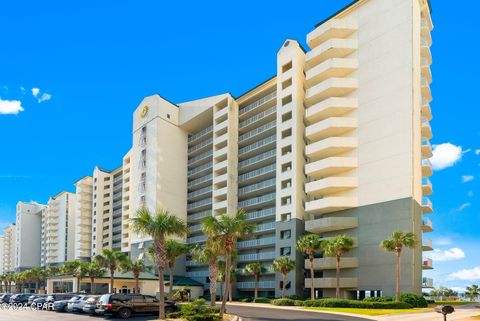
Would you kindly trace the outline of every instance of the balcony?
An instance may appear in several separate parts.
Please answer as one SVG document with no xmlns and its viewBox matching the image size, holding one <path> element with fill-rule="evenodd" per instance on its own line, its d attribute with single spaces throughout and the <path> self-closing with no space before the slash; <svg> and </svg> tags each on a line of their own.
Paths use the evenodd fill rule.
<svg viewBox="0 0 480 321">
<path fill-rule="evenodd" d="M 248 157 L 248 155 L 255 154 L 259 155 L 258 154 L 266 151 L 269 149 L 273 148 L 275 146 L 276 138 L 276 134 L 275 134 L 265 138 L 248 145 L 241 148 L 240 148 L 238 152 L 239 156 Z"/>
<path fill-rule="evenodd" d="M 239 208 L 248 209 L 248 208 L 253 209 L 259 207 L 264 207 L 270 204 L 274 205 L 275 201 L 275 193 L 271 193 L 261 196 L 252 198 L 245 200 L 239 202 L 238 205 Z"/>
<path fill-rule="evenodd" d="M 212 190 L 212 185 L 205 187 L 195 191 L 191 192 L 188 193 L 188 200 L 190 201 L 194 201 L 198 199 L 206 196 L 210 194 L 211 194 Z"/>
<path fill-rule="evenodd" d="M 355 52 L 358 48 L 358 41 L 355 39 L 344 39 L 334 38 L 326 41 L 320 45 L 307 52 L 306 59 L 306 64 L 307 68 L 311 68 L 316 65 L 328 59 L 333 58 L 340 58 L 345 57 Z"/>
<path fill-rule="evenodd" d="M 355 177 L 328 177 L 326 178 L 306 183 L 305 186 L 305 192 L 309 195 L 315 197 L 321 197 L 321 196 L 340 192 L 358 187 L 358 179 Z"/>
<path fill-rule="evenodd" d="M 429 141 L 427 140 L 423 142 L 421 146 L 422 158 L 424 159 L 428 159 L 432 157 L 433 156 L 432 147 Z"/>
<path fill-rule="evenodd" d="M 422 288 L 434 288 L 433 283 L 433 279 L 424 277 L 422 279 Z"/>
<path fill-rule="evenodd" d="M 350 229 L 358 227 L 358 218 L 354 217 L 329 217 L 327 218 L 323 218 L 311 220 L 305 222 L 305 230 L 311 233 L 321 234 L 322 233 L 343 230 Z"/>
<path fill-rule="evenodd" d="M 255 170 L 239 175 L 238 180 L 241 184 L 246 183 L 252 181 L 259 181 L 268 177 L 268 176 L 272 176 L 276 171 L 276 164 L 271 164 L 264 167 L 259 168 Z"/>
<path fill-rule="evenodd" d="M 277 123 L 275 119 L 274 121 L 268 123 L 243 134 L 239 136 L 239 142 L 243 143 L 247 143 L 251 142 L 251 140 L 259 136 L 266 135 L 270 135 L 275 132 L 276 127 Z"/>
<path fill-rule="evenodd" d="M 252 232 L 257 233 L 261 233 L 270 232 L 275 230 L 275 222 L 267 222 L 269 223 L 264 223 L 256 225 L 254 231 Z"/>
<path fill-rule="evenodd" d="M 433 213 L 433 206 L 431 200 L 427 197 L 423 197 L 422 200 L 422 208 L 423 214 Z"/>
<path fill-rule="evenodd" d="M 275 91 L 251 103 L 244 107 L 239 110 L 239 114 L 240 116 L 244 116 L 250 114 L 250 112 L 254 111 L 263 106 L 267 105 L 268 103 L 272 103 L 272 104 L 276 103 L 276 91 Z"/>
<path fill-rule="evenodd" d="M 248 130 L 249 127 L 254 124 L 261 124 L 266 123 L 274 119 L 276 115 L 276 106 L 274 106 L 253 116 L 247 119 L 240 122 L 239 124 L 239 128 L 243 130 L 243 129 Z"/>
<path fill-rule="evenodd" d="M 324 23 L 319 26 L 314 30 L 307 35 L 307 43 L 310 48 L 314 48 L 329 39 L 334 38 L 345 38 L 349 36 L 354 33 L 358 29 L 358 25 L 355 21 L 351 20 L 343 19 L 331 19 Z"/>
<path fill-rule="evenodd" d="M 223 119 L 224 118 L 228 117 L 228 113 L 229 109 L 228 106 L 225 107 L 216 111 L 215 114 L 215 120 Z"/>
<path fill-rule="evenodd" d="M 341 78 L 347 76 L 353 72 L 358 68 L 358 60 L 350 58 L 331 58 L 316 66 L 310 69 L 306 73 L 306 78 L 307 86 L 312 86 L 317 84 L 329 78 L 337 77 Z"/>
<path fill-rule="evenodd" d="M 325 159 L 324 159 L 305 165 L 305 172 L 309 177 L 317 179 L 338 174 L 341 173 L 352 170 L 358 167 L 358 163 L 356 158 L 352 157 L 330 157 Z"/>
<path fill-rule="evenodd" d="M 336 117 L 341 116 L 356 109 L 358 107 L 358 103 L 357 99 L 351 98 L 336 97 L 332 97 L 325 100 L 306 109 L 305 114 L 306 119 L 308 123 L 315 123 L 321 120 L 331 117 Z"/>
<path fill-rule="evenodd" d="M 202 200 L 187 204 L 187 208 L 189 211 L 205 209 L 211 206 L 212 202 L 212 200 L 211 198 L 207 198 Z"/>
<path fill-rule="evenodd" d="M 421 113 L 422 119 L 429 121 L 432 120 L 432 116 L 431 109 L 429 104 L 423 104 L 421 108 Z"/>
<path fill-rule="evenodd" d="M 432 232 L 433 230 L 433 225 L 431 220 L 429 219 L 427 219 L 422 221 L 422 231 L 425 232 Z"/>
<path fill-rule="evenodd" d="M 347 132 L 355 130 L 358 126 L 358 122 L 356 118 L 342 117 L 331 117 L 319 122 L 318 122 L 306 127 L 305 132 L 307 138 L 312 141 L 317 141 L 329 137 L 334 137 L 341 136 Z"/>
<path fill-rule="evenodd" d="M 427 196 L 432 194 L 433 192 L 432 184 L 430 180 L 427 178 L 423 178 L 422 181 L 422 192 L 424 196 Z"/>
<path fill-rule="evenodd" d="M 206 237 L 205 235 L 201 235 L 199 236 L 191 237 L 187 238 L 187 244 L 192 244 L 201 243 L 206 241 Z"/>
<path fill-rule="evenodd" d="M 352 208 L 358 206 L 358 199 L 355 197 L 335 197 L 327 197 L 320 199 L 306 202 L 305 206 L 305 210 L 309 213 L 313 215 L 323 214 Z"/>
<path fill-rule="evenodd" d="M 224 188 L 216 189 L 215 189 L 213 193 L 213 197 L 217 197 L 216 198 L 220 197 L 224 197 L 226 198 L 228 192 L 228 188 L 226 187 L 222 187 Z"/>
<path fill-rule="evenodd" d="M 246 289 L 251 290 L 255 288 L 255 282 L 238 282 L 234 285 L 239 289 Z M 275 281 L 262 281 L 258 282 L 258 288 L 261 289 L 275 289 Z"/>
<path fill-rule="evenodd" d="M 270 237 L 266 238 L 256 239 L 251 240 L 247 240 L 238 242 L 238 245 L 237 245 L 239 249 L 253 248 L 269 246 L 275 246 L 275 237 Z"/>
<path fill-rule="evenodd" d="M 324 288 L 329 289 L 336 288 L 336 278 L 314 278 L 314 287 L 317 288 Z M 354 289 L 358 287 L 358 280 L 357 278 L 353 278 L 341 277 L 340 280 L 340 288 L 350 288 Z M 305 278 L 305 288 L 310 288 L 311 284 L 311 279 L 309 278 Z"/>
<path fill-rule="evenodd" d="M 344 153 L 348 152 L 358 147 L 358 142 L 357 138 L 351 137 L 330 137 L 325 139 L 318 142 L 313 143 L 306 146 L 306 155 L 313 161 L 322 159 Z"/>
<path fill-rule="evenodd" d="M 422 246 L 422 250 L 425 251 L 432 251 L 433 249 L 432 240 L 430 239 L 424 239 Z"/>
<path fill-rule="evenodd" d="M 204 129 L 199 132 L 192 135 L 188 138 L 188 143 L 190 144 L 195 143 L 198 139 L 203 138 L 208 135 L 212 133 L 213 129 L 213 126 L 210 126 Z"/>
<path fill-rule="evenodd" d="M 223 200 L 225 201 L 215 202 L 214 202 L 213 206 L 213 210 L 217 211 L 222 210 L 226 210 L 228 205 L 228 204 L 227 200 Z"/>
<path fill-rule="evenodd" d="M 189 167 L 193 167 L 207 161 L 208 160 L 212 160 L 213 151 L 212 150 L 208 150 L 208 151 L 204 153 L 189 159 L 188 161 L 188 165 Z"/>
<path fill-rule="evenodd" d="M 209 209 L 208 211 L 204 211 L 199 213 L 197 213 L 190 215 L 187 216 L 187 221 L 190 222 L 201 220 L 209 216 L 211 216 L 211 212 Z"/>
<path fill-rule="evenodd" d="M 276 149 L 273 149 L 268 151 L 239 162 L 239 170 L 245 171 L 246 170 L 251 166 L 255 165 L 260 166 L 265 165 L 272 162 L 272 161 L 276 156 Z"/>
<path fill-rule="evenodd" d="M 432 76 L 430 66 L 430 61 L 427 60 L 429 59 L 423 58 L 422 57 L 421 64 L 421 74 L 423 79 L 426 79 L 429 84 L 432 82 Z"/>
<path fill-rule="evenodd" d="M 423 259 L 422 265 L 422 269 L 426 270 L 429 269 L 433 269 L 433 263 L 432 259 L 425 259 L 424 261 Z"/>
<path fill-rule="evenodd" d="M 258 261 L 267 261 L 275 259 L 275 252 L 264 252 L 264 253 L 244 254 L 238 256 L 238 260 L 239 262 Z"/>
<path fill-rule="evenodd" d="M 324 258 L 314 258 L 314 270 L 329 270 L 336 269 L 336 257 L 326 257 Z M 357 268 L 359 264 L 358 258 L 354 257 L 342 257 L 340 261 L 340 268 L 342 269 L 353 268 Z M 305 269 L 308 270 L 310 269 L 310 263 L 309 259 L 305 259 L 304 266 Z"/>
<path fill-rule="evenodd" d="M 338 97 L 344 96 L 349 94 L 358 88 L 358 83 L 357 79 L 351 78 L 330 78 L 306 90 L 305 99 L 304 101 L 306 106 L 309 107 L 326 99 L 332 97 Z"/>
<path fill-rule="evenodd" d="M 251 221 L 259 219 L 264 219 L 270 217 L 274 217 L 276 213 L 275 212 L 275 208 L 266 208 L 268 209 L 264 209 L 257 211 L 255 211 L 247 213 L 247 217 L 246 220 Z"/>
<path fill-rule="evenodd" d="M 429 159 L 422 159 L 422 176 L 425 177 L 432 176 L 432 165 Z"/>
<path fill-rule="evenodd" d="M 188 170 L 187 176 L 188 174 L 189 179 L 192 179 L 196 177 L 201 176 L 201 174 L 205 174 L 211 170 L 213 162 L 208 162 L 192 169 Z"/>
</svg>

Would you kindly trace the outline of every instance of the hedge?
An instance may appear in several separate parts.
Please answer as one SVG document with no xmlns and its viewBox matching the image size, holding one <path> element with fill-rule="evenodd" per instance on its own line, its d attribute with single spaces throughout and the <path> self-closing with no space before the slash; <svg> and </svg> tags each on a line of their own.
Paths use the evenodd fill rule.
<svg viewBox="0 0 480 321">
<path fill-rule="evenodd" d="M 279 298 L 281 299 L 276 299 L 272 301 L 272 304 L 278 306 L 294 306 L 295 304 L 295 300 L 287 298 Z"/>
<path fill-rule="evenodd" d="M 316 300 L 307 300 L 304 302 L 304 306 L 309 307 L 330 307 L 353 308 L 380 309 L 408 309 L 413 307 L 412 305 L 404 302 L 376 302 L 360 301 L 341 299 L 318 299 Z"/>
<path fill-rule="evenodd" d="M 428 306 L 428 303 L 424 297 L 413 293 L 402 293 L 400 299 L 401 302 L 404 302 L 409 304 L 417 308 L 424 308 Z"/>
<path fill-rule="evenodd" d="M 255 303 L 270 303 L 271 301 L 271 299 L 263 297 L 259 297 L 255 299 L 252 301 Z"/>
<path fill-rule="evenodd" d="M 368 302 L 389 302 L 394 301 L 394 298 L 392 297 L 387 296 L 385 297 L 365 297 L 363 300 L 363 301 Z"/>
</svg>

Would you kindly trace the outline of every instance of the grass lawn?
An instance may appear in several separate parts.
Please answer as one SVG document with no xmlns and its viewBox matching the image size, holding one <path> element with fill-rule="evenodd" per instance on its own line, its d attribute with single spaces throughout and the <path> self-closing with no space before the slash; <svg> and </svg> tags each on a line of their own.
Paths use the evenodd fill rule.
<svg viewBox="0 0 480 321">
<path fill-rule="evenodd" d="M 429 308 L 419 309 L 372 309 L 350 308 L 339 308 L 317 307 L 305 307 L 304 309 L 310 310 L 325 311 L 341 312 L 348 313 L 373 316 L 391 314 L 413 313 L 433 311 Z"/>
<path fill-rule="evenodd" d="M 459 305 L 463 305 L 472 304 L 476 302 L 466 301 L 435 301 L 435 304 L 438 305 L 454 305 L 452 306 Z"/>
</svg>

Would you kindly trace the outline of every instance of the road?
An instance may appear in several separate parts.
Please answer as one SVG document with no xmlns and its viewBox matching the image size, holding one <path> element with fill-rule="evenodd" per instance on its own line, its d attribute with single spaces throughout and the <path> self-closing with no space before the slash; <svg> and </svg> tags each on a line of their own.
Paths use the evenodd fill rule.
<svg viewBox="0 0 480 321">
<path fill-rule="evenodd" d="M 260 307 L 256 306 L 255 307 L 240 305 L 227 305 L 227 313 L 234 314 L 241 316 L 244 321 L 265 321 L 284 320 L 307 321 L 371 321 L 371 320 L 359 317 L 346 316 L 342 315 L 296 310 L 288 310 L 284 309 Z"/>
</svg>

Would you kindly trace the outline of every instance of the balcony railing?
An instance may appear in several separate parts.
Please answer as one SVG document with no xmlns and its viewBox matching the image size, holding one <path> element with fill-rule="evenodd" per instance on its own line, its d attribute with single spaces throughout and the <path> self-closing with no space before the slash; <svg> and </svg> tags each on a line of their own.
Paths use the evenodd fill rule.
<svg viewBox="0 0 480 321">
<path fill-rule="evenodd" d="M 212 204 L 212 198 L 208 198 L 199 201 L 188 204 L 187 205 L 187 209 L 189 210 L 200 207 L 207 206 Z"/>
<path fill-rule="evenodd" d="M 261 119 L 273 114 L 276 113 L 276 106 L 275 106 L 268 109 L 249 118 L 241 122 L 240 121 L 239 127 L 242 128 L 249 125 L 254 123 Z"/>
<path fill-rule="evenodd" d="M 212 144 L 213 142 L 213 138 L 210 138 L 206 140 L 196 145 L 195 145 L 188 149 L 188 153 L 193 153 L 207 146 Z"/>
<path fill-rule="evenodd" d="M 248 220 L 252 220 L 265 217 L 274 216 L 276 212 L 276 209 L 274 208 L 266 208 L 268 209 L 264 209 L 257 211 L 249 212 L 246 219 Z"/>
<path fill-rule="evenodd" d="M 255 142 L 239 149 L 239 155 L 244 154 L 272 143 L 276 141 L 276 135 L 271 135 L 271 136 Z"/>
<path fill-rule="evenodd" d="M 188 183 L 188 187 L 190 188 L 196 185 L 206 182 L 210 180 L 212 180 L 212 175 L 210 172 L 210 174 L 203 176 L 197 179 L 193 180 L 189 182 Z"/>
<path fill-rule="evenodd" d="M 213 126 L 210 126 L 204 129 L 199 132 L 192 135 L 188 138 L 188 143 L 189 143 L 195 140 L 212 132 L 213 130 Z"/>
<path fill-rule="evenodd" d="M 242 249 L 255 247 L 262 246 L 275 245 L 275 237 L 269 237 L 267 238 L 257 239 L 251 240 L 239 241 L 237 245 L 239 249 Z"/>
<path fill-rule="evenodd" d="M 255 177 L 261 176 L 266 174 L 273 173 L 276 171 L 276 164 L 271 164 L 266 166 L 247 173 L 243 174 L 238 177 L 239 182 L 244 182 L 249 180 Z"/>
<path fill-rule="evenodd" d="M 187 216 L 187 221 L 191 221 L 200 220 L 209 216 L 211 216 L 211 211 L 209 210 L 207 211 L 205 211 L 197 213 L 190 215 Z"/>
<path fill-rule="evenodd" d="M 213 152 L 212 150 L 209 150 L 204 153 L 189 159 L 188 161 L 188 165 L 190 165 L 202 160 L 209 158 L 212 158 Z"/>
<path fill-rule="evenodd" d="M 261 289 L 274 289 L 275 287 L 275 281 L 261 281 L 259 282 L 258 283 L 258 287 Z M 255 282 L 237 282 L 236 284 L 237 288 L 242 289 L 254 289 L 255 287 Z"/>
<path fill-rule="evenodd" d="M 243 161 L 239 162 L 239 168 L 243 168 L 254 164 L 262 161 L 276 156 L 276 149 L 273 149 L 255 156 L 247 159 Z"/>
<path fill-rule="evenodd" d="M 243 195 L 264 189 L 274 187 L 276 184 L 276 180 L 274 177 L 273 179 L 269 179 L 255 184 L 243 187 L 238 189 L 238 195 Z"/>
<path fill-rule="evenodd" d="M 212 186 L 210 185 L 208 186 L 195 191 L 191 192 L 188 193 L 188 198 L 193 198 L 197 196 L 207 194 L 212 192 Z"/>
<path fill-rule="evenodd" d="M 239 137 L 239 142 L 242 142 L 257 135 L 261 134 L 273 128 L 275 128 L 277 123 L 275 119 L 274 121 L 268 123 L 264 125 L 258 127 L 248 132 L 247 132 Z"/>
<path fill-rule="evenodd" d="M 263 97 L 244 107 L 239 110 L 239 115 L 242 115 L 268 102 L 276 99 L 276 91 L 275 91 Z"/>
<path fill-rule="evenodd" d="M 270 260 L 275 259 L 275 252 L 266 252 L 264 253 L 259 253 L 247 254 L 239 255 L 238 258 L 240 262 L 250 261 L 265 260 Z"/>
<path fill-rule="evenodd" d="M 194 175 L 205 170 L 212 168 L 213 164 L 213 162 L 208 162 L 190 170 L 189 169 L 187 175 L 190 176 Z"/>
<path fill-rule="evenodd" d="M 258 233 L 262 232 L 271 231 L 275 230 L 275 222 L 268 222 L 270 223 L 265 223 L 256 225 L 254 231 L 254 233 Z"/>
<path fill-rule="evenodd" d="M 206 236 L 202 235 L 198 236 L 192 237 L 187 238 L 187 244 L 193 244 L 203 242 L 207 241 L 206 240 Z"/>
<path fill-rule="evenodd" d="M 239 202 L 238 205 L 241 208 L 245 208 L 257 205 L 264 203 L 275 201 L 276 194 L 275 193 L 272 193 L 265 195 L 249 199 Z"/>
</svg>

